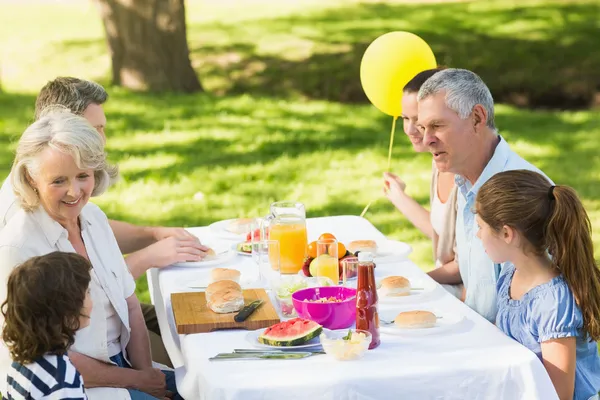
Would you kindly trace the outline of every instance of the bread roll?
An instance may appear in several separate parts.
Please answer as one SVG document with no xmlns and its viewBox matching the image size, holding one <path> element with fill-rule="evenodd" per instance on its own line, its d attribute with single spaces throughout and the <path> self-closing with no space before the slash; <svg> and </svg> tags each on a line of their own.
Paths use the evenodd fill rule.
<svg viewBox="0 0 600 400">
<path fill-rule="evenodd" d="M 221 268 L 215 268 L 211 270 L 211 282 L 217 282 L 223 280 L 230 280 L 239 283 L 241 273 L 237 270 L 233 269 Z"/>
<path fill-rule="evenodd" d="M 218 313 L 229 313 L 236 312 L 240 310 L 244 307 L 244 300 L 243 295 L 241 291 L 236 289 L 225 289 L 212 293 L 212 295 L 208 297 L 207 303 L 209 307 L 213 312 Z"/>
<path fill-rule="evenodd" d="M 399 296 L 406 296 L 410 295 L 410 282 L 405 278 L 401 276 L 388 276 L 381 281 L 381 286 L 378 293 L 382 296 L 396 297 Z"/>
<path fill-rule="evenodd" d="M 228 290 L 235 290 L 242 291 L 241 287 L 238 283 L 231 280 L 222 280 L 209 284 L 205 291 L 205 294 L 207 298 L 213 294 L 219 291 Z"/>
<path fill-rule="evenodd" d="M 398 314 L 394 321 L 397 326 L 404 329 L 415 329 L 430 328 L 435 326 L 437 319 L 436 315 L 428 311 L 412 311 L 408 312 L 402 312 Z"/>
<path fill-rule="evenodd" d="M 251 230 L 251 226 L 254 221 L 254 218 L 239 218 L 230 222 L 227 229 L 230 232 L 237 234 L 245 234 Z"/>
<path fill-rule="evenodd" d="M 351 253 L 355 253 L 358 251 L 365 252 L 369 252 L 375 255 L 377 251 L 377 243 L 372 240 L 358 240 L 348 243 L 348 249 Z"/>
<path fill-rule="evenodd" d="M 214 250 L 210 248 L 204 253 L 206 253 L 203 259 L 204 260 L 208 260 L 212 259 L 216 257 L 216 254 Z"/>
</svg>

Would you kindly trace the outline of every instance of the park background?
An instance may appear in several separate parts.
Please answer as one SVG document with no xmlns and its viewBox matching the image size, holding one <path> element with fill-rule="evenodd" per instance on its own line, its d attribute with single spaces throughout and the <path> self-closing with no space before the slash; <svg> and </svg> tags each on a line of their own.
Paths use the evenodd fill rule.
<svg viewBox="0 0 600 400">
<path fill-rule="evenodd" d="M 332 215 L 358 215 L 369 201 L 378 198 L 365 216 L 388 237 L 409 243 L 414 250 L 410 257 L 425 271 L 433 267 L 431 243 L 382 197 L 382 173 L 386 166 L 391 119 L 369 104 L 360 85 L 359 72 L 361 57 L 369 43 L 386 32 L 401 30 L 416 33 L 430 45 L 440 65 L 472 69 L 488 84 L 497 103 L 497 126 L 513 149 L 560 184 L 572 185 L 579 193 L 588 211 L 595 234 L 596 256 L 600 254 L 600 10 L 598 0 L 363 1 L 353 0 L 191 0 L 184 2 L 190 63 L 200 83 L 171 88 L 126 82 L 116 86 L 101 10 L 107 6 L 125 18 L 125 13 L 151 14 L 156 1 L 126 0 L 0 0 L 0 180 L 8 175 L 19 136 L 32 120 L 36 92 L 49 80 L 62 75 L 94 80 L 106 86 L 110 96 L 106 106 L 109 157 L 120 166 L 122 180 L 96 201 L 110 218 L 141 224 L 175 226 L 200 226 L 228 218 L 266 215 L 272 200 L 297 200 L 305 203 L 309 217 Z M 399 124 L 390 169 L 408 182 L 407 192 L 424 205 L 428 205 L 431 155 L 415 155 Z M 150 60 L 170 47 L 151 37 L 139 47 L 140 60 Z M 149 300 L 145 277 L 141 277 L 136 288 L 142 300 Z M 140 67 L 152 73 L 152 61 Z M 176 8 L 184 0 L 169 0 Z"/>
</svg>

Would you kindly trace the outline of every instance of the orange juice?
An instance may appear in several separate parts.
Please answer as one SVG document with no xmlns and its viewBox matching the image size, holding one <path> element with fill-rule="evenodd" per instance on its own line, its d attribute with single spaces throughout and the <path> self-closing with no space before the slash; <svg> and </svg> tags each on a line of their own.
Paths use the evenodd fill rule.
<svg viewBox="0 0 600 400">
<path fill-rule="evenodd" d="M 316 259 L 317 265 L 317 277 L 326 277 L 332 280 L 335 285 L 337 285 L 339 281 L 339 275 L 338 262 L 337 258 L 331 256 L 327 254 L 322 254 Z"/>
<path fill-rule="evenodd" d="M 269 240 L 279 240 L 280 254 L 280 270 L 282 274 L 296 274 L 302 267 L 303 261 L 306 255 L 307 243 L 307 233 L 306 226 L 303 220 L 295 219 L 280 220 L 276 219 L 273 225 L 269 226 Z"/>
</svg>

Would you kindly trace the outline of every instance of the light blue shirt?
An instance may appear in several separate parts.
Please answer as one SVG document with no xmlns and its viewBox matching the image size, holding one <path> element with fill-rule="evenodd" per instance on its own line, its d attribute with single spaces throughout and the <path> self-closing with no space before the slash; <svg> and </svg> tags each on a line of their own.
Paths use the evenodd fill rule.
<svg viewBox="0 0 600 400">
<path fill-rule="evenodd" d="M 498 283 L 498 310 L 496 323 L 499 329 L 529 349 L 542 360 L 541 343 L 550 340 L 571 337 L 576 337 L 576 360 L 574 394 L 573 400 L 588 400 L 600 391 L 600 358 L 596 341 L 589 341 L 589 339 L 582 331 L 583 323 L 583 316 L 568 285 L 561 274 L 550 281 L 532 289 L 519 300 L 510 299 L 510 287 L 515 270 L 513 265 L 507 263 L 503 268 Z"/>
<path fill-rule="evenodd" d="M 466 290 L 465 304 L 493 323 L 497 314 L 496 293 L 496 285 L 501 268 L 499 264 L 494 264 L 487 255 L 481 241 L 477 236 L 477 226 L 474 212 L 476 196 L 482 185 L 494 175 L 500 172 L 520 169 L 531 170 L 543 174 L 541 171 L 512 151 L 504 139 L 499 136 L 500 140 L 491 158 L 474 185 L 461 176 L 455 176 L 455 182 L 458 188 L 457 205 L 456 240 L 459 268 L 462 280 Z"/>
</svg>

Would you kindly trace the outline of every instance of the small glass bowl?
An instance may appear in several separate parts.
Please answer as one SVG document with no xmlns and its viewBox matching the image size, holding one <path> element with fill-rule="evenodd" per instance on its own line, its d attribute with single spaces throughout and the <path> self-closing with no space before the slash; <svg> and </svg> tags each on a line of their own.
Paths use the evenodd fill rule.
<svg viewBox="0 0 600 400">
<path fill-rule="evenodd" d="M 351 330 L 338 330 L 320 334 L 320 341 L 324 350 L 327 355 L 331 356 L 337 360 L 343 361 L 347 361 L 359 359 L 364 356 L 371 342 L 372 335 L 369 331 L 351 329 Z M 349 331 L 352 333 L 351 340 L 344 340 L 343 338 L 348 335 Z M 364 334 L 358 341 L 359 333 Z"/>
<path fill-rule="evenodd" d="M 280 297 L 276 295 L 276 299 L 282 314 L 285 318 L 290 318 L 297 317 L 297 314 L 293 304 L 291 296 L 287 297 Z"/>
</svg>

